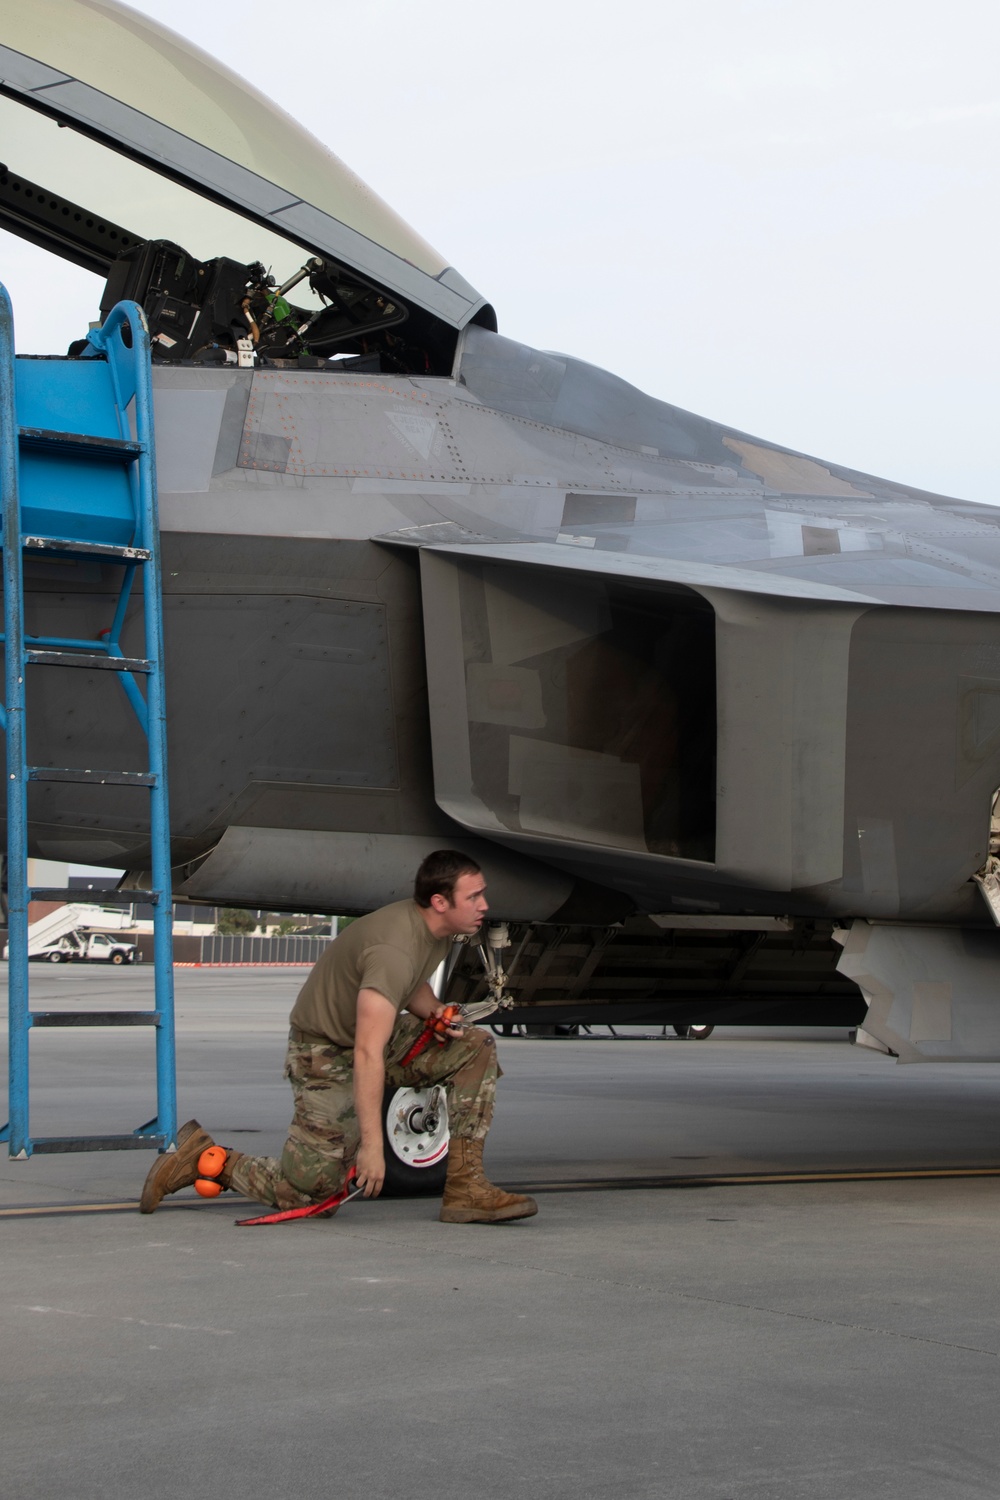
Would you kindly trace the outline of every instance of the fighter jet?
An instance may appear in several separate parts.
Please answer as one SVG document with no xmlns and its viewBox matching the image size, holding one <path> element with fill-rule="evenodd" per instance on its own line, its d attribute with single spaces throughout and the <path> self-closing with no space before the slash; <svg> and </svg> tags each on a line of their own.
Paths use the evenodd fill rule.
<svg viewBox="0 0 1000 1500">
<path fill-rule="evenodd" d="M 153 344 L 168 685 L 173 851 L 177 897 L 216 904 L 352 914 L 404 895 L 419 857 L 442 844 L 470 850 L 487 870 L 493 915 L 511 925 L 506 967 L 519 1016 L 545 1026 L 594 1020 L 863 1022 L 858 1038 L 904 1058 L 1000 1058 L 1000 938 L 988 898 L 998 889 L 992 808 L 1000 779 L 1000 510 L 939 497 L 784 448 L 651 398 L 597 367 L 504 338 L 489 303 L 323 146 L 260 94 L 186 41 L 114 0 L 36 0 L 4 7 L 0 24 L 0 225 L 48 251 L 107 279 L 96 322 L 123 297 L 143 305 Z M 32 787 L 31 853 L 126 868 L 139 884 L 149 848 L 126 791 L 48 783 Z M 141 737 L 108 685 L 81 671 L 46 675 L 32 704 L 41 764 L 66 764 L 66 736 L 139 767 Z M 29 565 L 29 608 L 38 629 L 90 639 L 106 626 L 112 582 L 99 564 L 38 560 Z M 483 972 L 468 954 L 451 979 L 456 995 L 473 995 Z"/>
</svg>

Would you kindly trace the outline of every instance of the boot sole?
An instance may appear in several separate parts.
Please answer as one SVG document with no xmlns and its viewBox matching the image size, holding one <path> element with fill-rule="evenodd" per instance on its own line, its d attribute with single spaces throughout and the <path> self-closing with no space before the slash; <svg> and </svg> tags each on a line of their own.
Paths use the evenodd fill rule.
<svg viewBox="0 0 1000 1500">
<path fill-rule="evenodd" d="M 515 1205 L 491 1212 L 466 1209 L 442 1207 L 439 1216 L 439 1222 L 461 1224 L 506 1222 L 533 1216 L 538 1213 L 537 1204 L 533 1203 Z"/>
</svg>

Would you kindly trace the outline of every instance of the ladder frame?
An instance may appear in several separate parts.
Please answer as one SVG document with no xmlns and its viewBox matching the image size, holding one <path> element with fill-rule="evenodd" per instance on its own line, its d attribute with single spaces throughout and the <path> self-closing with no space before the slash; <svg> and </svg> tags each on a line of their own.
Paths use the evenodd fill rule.
<svg viewBox="0 0 1000 1500">
<path fill-rule="evenodd" d="M 135 302 L 118 303 L 101 328 L 90 331 L 85 358 L 104 356 L 108 364 L 120 432 L 119 441 L 19 428 L 16 413 L 13 311 L 6 289 L 0 284 L 0 487 L 2 491 L 6 736 L 8 847 L 9 1122 L 0 1132 L 11 1157 L 25 1159 L 36 1153 L 124 1149 L 174 1150 L 176 1143 L 176 1071 L 172 943 L 172 904 L 159 524 L 157 507 L 150 343 L 145 315 Z M 116 672 L 148 742 L 148 773 L 131 773 L 124 782 L 149 791 L 152 890 L 129 892 L 129 900 L 153 902 L 155 1008 L 136 1012 L 31 1012 L 29 1000 L 28 905 L 34 894 L 28 884 L 28 784 L 30 780 L 101 780 L 91 772 L 27 765 L 24 678 L 29 665 L 102 666 Z M 146 1024 L 155 1027 L 157 1115 L 130 1135 L 31 1137 L 29 1032 L 36 1026 L 132 1026 Z M 127 465 L 135 526 L 132 546 L 123 547 L 23 534 L 19 491 L 20 446 L 50 446 L 106 460 L 109 454 Z M 24 552 L 52 552 L 122 564 L 124 571 L 112 625 L 101 641 L 24 636 Z M 136 575 L 141 569 L 145 659 L 125 658 L 119 639 Z M 146 696 L 140 692 L 134 672 L 146 676 Z M 134 403 L 135 438 L 129 429 L 128 409 Z"/>
</svg>

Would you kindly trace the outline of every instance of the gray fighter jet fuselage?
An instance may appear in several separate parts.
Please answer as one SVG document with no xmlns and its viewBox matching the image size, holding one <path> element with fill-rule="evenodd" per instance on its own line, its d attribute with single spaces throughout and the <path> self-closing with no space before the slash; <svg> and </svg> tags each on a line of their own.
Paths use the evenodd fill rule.
<svg viewBox="0 0 1000 1500">
<path fill-rule="evenodd" d="M 1000 1056 L 1000 1029 L 988 1001 L 1000 939 L 977 880 L 991 880 L 991 812 L 1000 777 L 1000 510 L 935 496 L 793 452 L 655 400 L 594 366 L 504 339 L 487 304 L 453 270 L 408 250 L 401 227 L 379 230 L 277 178 L 180 131 L 154 87 L 148 115 L 90 64 L 74 73 L 51 28 L 94 25 L 84 0 L 43 0 L 43 18 L 4 21 L 0 104 L 31 129 L 8 140 L 0 183 L 0 223 L 47 249 L 108 275 L 104 309 L 126 294 L 144 305 L 153 338 L 176 893 L 188 900 L 296 911 L 360 912 L 405 894 L 420 856 L 443 843 L 469 849 L 487 869 L 493 914 L 514 924 L 521 1007 L 544 1019 L 863 1019 L 868 1037 L 904 1057 Z M 88 207 L 65 193 L 54 130 L 69 123 L 66 136 L 240 219 L 243 257 L 184 250 L 168 204 L 132 229 L 110 199 Z M 148 848 L 126 791 L 46 782 L 32 788 L 32 852 L 142 871 Z M 144 746 L 106 673 L 50 673 L 32 689 L 38 764 L 64 764 L 68 737 L 138 770 Z M 106 626 L 112 584 L 99 565 L 38 560 L 28 567 L 28 629 L 86 639 Z M 117 4 L 100 10 L 152 53 L 186 45 Z M 188 79 L 212 96 L 193 51 Z M 272 277 L 264 267 L 277 244 L 286 257 Z M 454 979 L 471 993 L 474 969 Z"/>
</svg>

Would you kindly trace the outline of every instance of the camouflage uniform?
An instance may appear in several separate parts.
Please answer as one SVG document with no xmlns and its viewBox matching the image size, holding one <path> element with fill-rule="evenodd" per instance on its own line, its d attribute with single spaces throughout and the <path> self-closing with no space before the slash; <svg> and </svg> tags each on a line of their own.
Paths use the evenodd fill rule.
<svg viewBox="0 0 1000 1500">
<path fill-rule="evenodd" d="M 317 1040 L 300 1040 L 301 1034 L 292 1028 L 286 1058 L 285 1075 L 290 1080 L 294 1098 L 294 1116 L 281 1159 L 244 1156 L 232 1169 L 232 1186 L 254 1200 L 283 1209 L 300 1207 L 338 1193 L 361 1142 L 353 1095 L 353 1050 Z M 473 1027 L 441 1047 L 433 1039 L 405 1069 L 400 1063 L 423 1029 L 424 1021 L 410 1015 L 399 1015 L 386 1050 L 386 1082 L 391 1087 L 445 1085 L 452 1137 L 484 1141 L 492 1119 L 498 1068 L 494 1039 L 488 1032 Z"/>
</svg>

